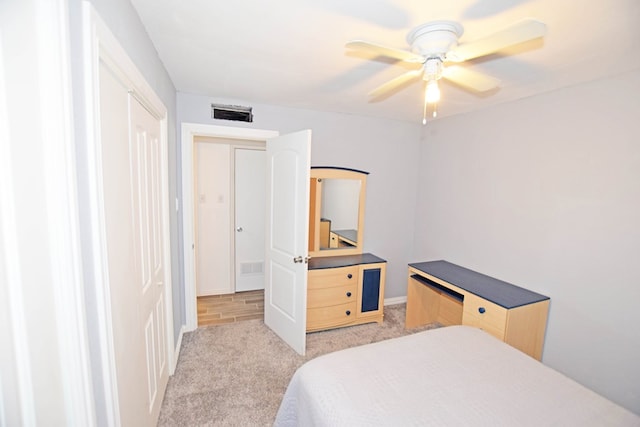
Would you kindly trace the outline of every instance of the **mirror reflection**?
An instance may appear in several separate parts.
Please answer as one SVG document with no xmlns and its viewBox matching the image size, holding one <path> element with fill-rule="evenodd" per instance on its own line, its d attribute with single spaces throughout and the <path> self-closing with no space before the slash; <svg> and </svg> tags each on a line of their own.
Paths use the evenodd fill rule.
<svg viewBox="0 0 640 427">
<path fill-rule="evenodd" d="M 365 197 L 367 172 L 337 167 L 312 167 L 310 179 L 309 253 L 311 257 L 318 256 L 351 255 L 362 253 Z"/>
<path fill-rule="evenodd" d="M 331 249 L 357 246 L 358 223 L 360 187 L 360 180 L 346 179 L 324 179 L 322 182 L 320 230 L 320 249 Z"/>
</svg>

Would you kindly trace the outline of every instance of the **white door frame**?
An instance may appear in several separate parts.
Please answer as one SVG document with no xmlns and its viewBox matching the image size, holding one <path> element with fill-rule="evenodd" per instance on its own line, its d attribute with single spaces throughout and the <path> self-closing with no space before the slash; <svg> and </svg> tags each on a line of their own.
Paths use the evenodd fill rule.
<svg viewBox="0 0 640 427">
<path fill-rule="evenodd" d="M 69 49 L 68 0 L 25 0 L 18 2 L 4 2 L 0 8 L 0 309 L 3 315 L 0 336 L 4 356 L 0 362 L 0 425 L 33 425 L 50 422 L 74 425 L 95 425 L 95 418 L 87 327 L 78 209 L 74 128 L 72 106 L 71 63 Z M 43 342 L 48 343 L 45 352 L 40 349 Z M 47 298 L 45 305 L 38 298 Z"/>
<path fill-rule="evenodd" d="M 194 166 L 194 139 L 201 136 L 206 137 L 223 138 L 243 140 L 265 141 L 268 139 L 279 135 L 279 131 L 229 127 L 192 123 L 182 123 L 181 130 L 182 186 L 183 249 L 184 271 L 185 330 L 190 331 L 197 329 L 197 314 L 195 272 L 195 261 L 194 250 L 195 244 L 194 209 L 193 176 Z"/>
<path fill-rule="evenodd" d="M 120 423 L 112 325 L 111 306 L 109 286 L 107 251 L 107 242 L 102 189 L 102 171 L 99 99 L 99 70 L 100 62 L 104 63 L 111 69 L 148 111 L 161 121 L 161 147 L 162 209 L 165 214 L 163 220 L 164 239 L 163 243 L 165 272 L 166 294 L 165 298 L 166 346 L 169 373 L 173 374 L 177 360 L 174 351 L 172 287 L 171 278 L 169 207 L 167 113 L 166 108 L 90 3 L 86 0 L 83 4 L 84 44 L 84 72 L 86 88 L 87 142 L 88 171 L 87 175 L 90 198 L 89 207 L 93 276 L 93 282 L 99 328 L 97 338 L 100 355 L 102 393 L 105 397 L 106 412 L 107 420 L 102 420 L 109 425 L 116 425 Z"/>
</svg>

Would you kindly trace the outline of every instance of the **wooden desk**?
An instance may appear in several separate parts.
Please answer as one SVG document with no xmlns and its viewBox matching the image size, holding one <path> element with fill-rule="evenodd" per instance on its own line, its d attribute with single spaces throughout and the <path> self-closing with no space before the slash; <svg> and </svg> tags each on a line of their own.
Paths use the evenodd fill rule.
<svg viewBox="0 0 640 427">
<path fill-rule="evenodd" d="M 344 229 L 346 230 L 331 230 L 331 236 L 330 247 L 335 248 L 349 247 L 353 247 L 357 246 L 357 230 Z"/>
<path fill-rule="evenodd" d="M 535 358 L 541 360 L 550 299 L 548 297 L 445 261 L 431 261 L 409 264 L 406 317 L 405 328 L 411 328 L 435 322 L 445 325 L 461 324 L 478 327 Z"/>
<path fill-rule="evenodd" d="M 323 218 L 320 219 L 319 240 L 319 249 L 328 249 L 330 246 L 330 237 L 331 221 Z"/>
</svg>

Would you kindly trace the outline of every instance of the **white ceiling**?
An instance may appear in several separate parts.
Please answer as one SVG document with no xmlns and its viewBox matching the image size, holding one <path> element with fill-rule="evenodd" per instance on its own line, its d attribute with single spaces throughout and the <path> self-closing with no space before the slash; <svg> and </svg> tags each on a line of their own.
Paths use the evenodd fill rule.
<svg viewBox="0 0 640 427">
<path fill-rule="evenodd" d="M 406 71 L 406 65 L 389 60 L 347 50 L 343 44 L 357 38 L 407 50 L 406 34 L 413 27 L 432 20 L 446 19 L 460 22 L 466 29 L 459 42 L 473 41 L 526 17 L 536 18 L 548 24 L 548 33 L 542 41 L 526 43 L 497 54 L 461 64 L 498 78 L 503 82 L 499 90 L 480 96 L 446 83 L 441 85 L 442 99 L 438 107 L 438 118 L 467 112 L 592 80 L 615 75 L 640 68 L 640 0 L 298 0 L 266 1 L 262 0 L 131 0 L 134 5 L 178 91 L 255 103 L 357 114 L 420 122 L 423 102 L 422 81 L 418 80 L 383 99 L 372 102 L 367 94 L 372 89 Z"/>
</svg>

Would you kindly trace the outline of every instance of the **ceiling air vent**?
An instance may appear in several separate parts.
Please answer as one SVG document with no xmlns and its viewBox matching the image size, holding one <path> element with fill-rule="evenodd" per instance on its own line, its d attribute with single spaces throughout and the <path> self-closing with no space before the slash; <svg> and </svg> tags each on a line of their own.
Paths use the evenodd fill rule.
<svg viewBox="0 0 640 427">
<path fill-rule="evenodd" d="M 211 104 L 212 114 L 212 118 L 218 119 L 247 122 L 253 122 L 252 107 L 245 107 L 243 106 L 229 105 Z"/>
</svg>

